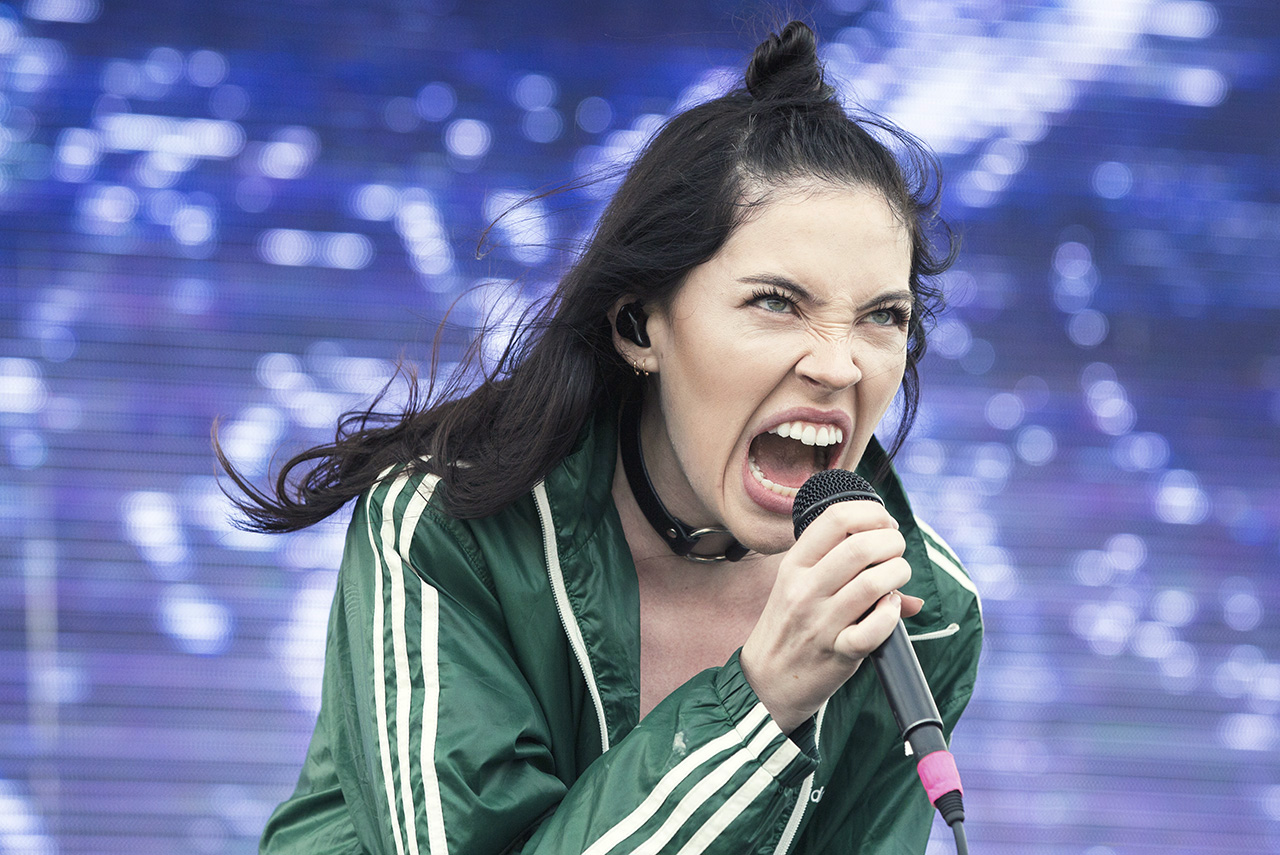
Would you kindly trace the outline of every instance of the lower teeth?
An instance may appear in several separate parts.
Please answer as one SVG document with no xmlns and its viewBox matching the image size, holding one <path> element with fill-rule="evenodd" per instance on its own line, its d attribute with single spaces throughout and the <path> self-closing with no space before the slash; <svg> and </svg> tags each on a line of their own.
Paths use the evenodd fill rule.
<svg viewBox="0 0 1280 855">
<path fill-rule="evenodd" d="M 749 458 L 749 468 L 753 476 L 757 481 L 768 489 L 777 494 L 789 498 L 794 498 L 798 492 L 798 488 L 789 487 L 784 485 L 777 484 L 766 477 L 758 466 L 754 458 Z"/>
</svg>

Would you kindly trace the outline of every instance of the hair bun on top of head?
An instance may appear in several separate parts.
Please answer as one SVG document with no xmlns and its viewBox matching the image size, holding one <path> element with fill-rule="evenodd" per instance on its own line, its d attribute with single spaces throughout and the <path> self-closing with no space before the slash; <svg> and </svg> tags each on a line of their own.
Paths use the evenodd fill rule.
<svg viewBox="0 0 1280 855">
<path fill-rule="evenodd" d="M 817 52 L 816 37 L 812 29 L 800 21 L 790 21 L 779 34 L 773 35 L 757 46 L 745 74 L 745 89 L 757 100 L 778 99 L 824 101 L 832 98 L 836 91 L 825 83 Z"/>
</svg>

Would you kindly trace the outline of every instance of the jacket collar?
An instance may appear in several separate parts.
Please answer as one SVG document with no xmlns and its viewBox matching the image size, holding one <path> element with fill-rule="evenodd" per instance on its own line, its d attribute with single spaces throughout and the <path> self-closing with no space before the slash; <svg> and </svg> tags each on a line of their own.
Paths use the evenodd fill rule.
<svg viewBox="0 0 1280 855">
<path fill-rule="evenodd" d="M 611 492 L 617 456 L 618 415 L 612 406 L 605 406 L 585 425 L 575 449 L 544 479 L 563 580 L 573 614 L 582 634 L 608 726 L 609 744 L 614 744 L 637 724 L 639 716 L 639 593 L 635 568 Z M 921 613 L 905 620 L 912 635 L 945 630 L 942 605 L 922 531 L 915 518 L 900 481 L 891 468 L 881 480 L 874 477 L 888 457 L 874 436 L 856 470 L 876 487 L 906 540 L 905 556 L 915 572 L 903 590 L 926 601 Z"/>
</svg>

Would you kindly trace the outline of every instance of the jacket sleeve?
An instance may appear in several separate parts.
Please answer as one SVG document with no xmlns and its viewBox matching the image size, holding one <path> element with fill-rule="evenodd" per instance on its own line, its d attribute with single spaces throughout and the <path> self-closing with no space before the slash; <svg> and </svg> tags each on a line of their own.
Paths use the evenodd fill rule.
<svg viewBox="0 0 1280 855">
<path fill-rule="evenodd" d="M 502 613 L 474 547 L 429 506 L 430 483 L 417 476 L 382 484 L 356 507 L 329 634 L 323 706 L 316 736 L 332 756 L 328 805 L 340 794 L 362 848 L 379 855 L 495 855 L 506 852 L 604 855 L 639 852 L 772 853 L 796 804 L 799 785 L 817 763 L 810 752 L 782 734 L 752 692 L 734 658 L 723 667 L 706 671 L 676 691 L 576 779 L 567 784 L 554 768 L 547 715 L 519 668 Z M 278 840 L 299 840 L 286 826 L 287 808 L 282 807 L 272 825 Z M 346 842 L 352 834 L 318 828 L 317 834 Z M 430 554 L 430 569 L 412 566 L 412 555 Z M 298 793 L 291 802 L 321 801 L 316 792 Z"/>
</svg>

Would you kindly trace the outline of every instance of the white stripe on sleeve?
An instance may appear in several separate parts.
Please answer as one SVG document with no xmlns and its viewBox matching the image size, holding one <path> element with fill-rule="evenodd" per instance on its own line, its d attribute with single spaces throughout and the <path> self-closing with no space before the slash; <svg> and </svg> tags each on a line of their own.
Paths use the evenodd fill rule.
<svg viewBox="0 0 1280 855">
<path fill-rule="evenodd" d="M 390 820 L 397 855 L 404 855 L 404 845 L 396 802 L 394 783 L 394 768 L 389 743 L 387 715 L 387 692 L 384 656 L 385 639 L 383 586 L 386 565 L 376 537 L 370 516 L 367 526 L 370 546 L 376 562 L 372 647 L 374 656 L 374 687 L 379 749 Z M 405 479 L 399 479 L 391 485 L 382 505 L 382 541 L 386 541 L 396 500 L 405 483 Z"/>
<path fill-rule="evenodd" d="M 423 699 L 419 753 L 419 763 L 424 792 L 423 810 L 427 825 L 428 851 L 434 855 L 447 855 L 448 849 L 440 791 L 440 785 L 435 764 L 435 749 L 438 725 L 440 683 L 438 653 L 439 627 L 439 595 L 435 588 L 419 579 L 421 591 L 420 664 L 422 669 Z M 406 508 L 400 531 L 398 556 L 404 566 L 411 568 L 410 551 L 414 533 L 439 479 L 429 475 L 418 487 Z M 407 730 L 399 735 L 403 745 L 402 754 L 407 764 L 409 742 Z M 411 832 L 416 838 L 416 826 L 411 824 Z M 412 777 L 402 772 L 404 781 Z"/>
<path fill-rule="evenodd" d="M 664 775 L 640 804 L 632 812 L 599 838 L 585 851 L 583 855 L 604 855 L 629 836 L 655 815 L 670 794 L 699 766 L 716 754 L 729 749 L 741 740 L 736 729 L 707 743 L 693 752 Z M 759 704 L 748 713 L 739 726 L 749 732 L 759 725 L 767 714 L 763 704 Z"/>
</svg>

